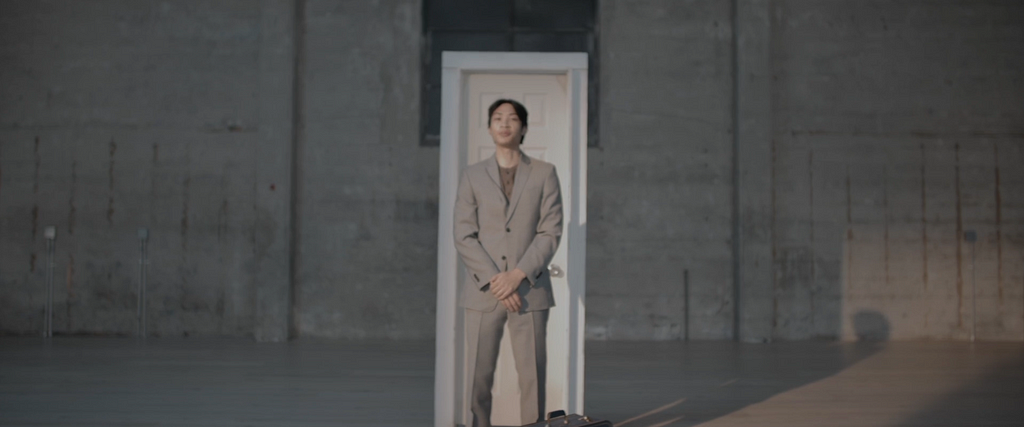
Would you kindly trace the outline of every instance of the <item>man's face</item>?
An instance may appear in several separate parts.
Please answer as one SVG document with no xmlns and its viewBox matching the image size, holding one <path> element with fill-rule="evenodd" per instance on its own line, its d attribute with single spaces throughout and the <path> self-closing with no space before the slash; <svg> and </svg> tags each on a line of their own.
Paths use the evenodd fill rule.
<svg viewBox="0 0 1024 427">
<path fill-rule="evenodd" d="M 512 105 L 505 102 L 496 108 L 491 116 L 490 121 L 489 133 L 492 137 L 495 144 L 502 147 L 517 149 L 522 138 L 525 134 L 526 130 Z"/>
</svg>

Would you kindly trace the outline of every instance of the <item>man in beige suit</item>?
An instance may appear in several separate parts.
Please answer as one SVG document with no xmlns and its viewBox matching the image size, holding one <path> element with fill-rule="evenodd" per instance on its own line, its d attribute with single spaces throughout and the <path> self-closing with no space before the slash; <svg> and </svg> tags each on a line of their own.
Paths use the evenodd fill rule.
<svg viewBox="0 0 1024 427">
<path fill-rule="evenodd" d="M 519 384 L 522 425 L 540 420 L 544 412 L 546 359 L 546 328 L 549 308 L 554 305 L 548 266 L 558 246 L 562 231 L 562 208 L 559 181 L 553 165 L 527 156 L 519 148 L 527 129 L 527 111 L 519 102 L 502 99 L 489 107 L 489 132 L 496 146 L 495 156 L 468 167 L 461 176 L 454 211 L 454 243 L 467 269 L 461 304 L 466 310 L 466 323 L 472 376 L 471 409 L 473 427 L 490 427 L 491 391 L 504 325 L 508 323 Z"/>
</svg>

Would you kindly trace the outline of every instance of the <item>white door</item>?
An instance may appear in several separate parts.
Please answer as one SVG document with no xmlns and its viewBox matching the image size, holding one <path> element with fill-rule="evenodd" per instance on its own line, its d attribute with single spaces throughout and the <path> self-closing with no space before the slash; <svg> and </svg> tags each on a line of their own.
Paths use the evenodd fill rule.
<svg viewBox="0 0 1024 427">
<path fill-rule="evenodd" d="M 579 414 L 583 409 L 585 287 L 587 139 L 587 54 L 581 53 L 494 52 L 443 52 L 439 194 L 437 309 L 434 427 L 464 426 L 471 420 L 467 403 L 469 398 L 464 311 L 457 304 L 464 272 L 452 240 L 452 218 L 459 173 L 468 165 L 490 156 L 494 148 L 486 130 L 487 108 L 496 98 L 519 99 L 528 109 L 530 117 L 523 150 L 529 155 L 554 164 L 560 178 L 563 206 L 563 237 L 552 262 L 563 273 L 552 278 L 556 306 L 550 310 L 548 329 L 547 411 L 562 409 Z M 519 425 L 517 377 L 508 341 L 503 344 L 495 384 L 495 399 L 492 419 L 496 425 Z"/>
<path fill-rule="evenodd" d="M 494 144 L 488 132 L 488 107 L 497 99 L 511 99 L 521 102 L 528 111 L 528 130 L 521 150 L 529 156 L 554 164 L 560 177 L 563 205 L 567 207 L 571 190 L 568 186 L 569 180 L 571 143 L 567 101 L 567 75 L 533 74 L 470 74 L 467 80 L 467 116 L 463 123 L 467 124 L 466 166 L 488 158 L 495 152 Z M 556 304 L 550 311 L 547 346 L 548 352 L 546 410 L 567 409 L 566 383 L 567 379 L 569 342 L 568 325 L 569 287 L 564 273 L 557 277 L 552 273 L 552 287 Z M 499 426 L 520 426 L 519 389 L 507 326 L 502 342 L 493 391 L 492 424 Z M 567 243 L 564 237 L 551 263 L 562 272 L 567 265 Z M 464 397 L 469 398 L 469 386 L 465 383 Z M 471 378 L 471 373 L 465 371 L 462 378 Z"/>
</svg>

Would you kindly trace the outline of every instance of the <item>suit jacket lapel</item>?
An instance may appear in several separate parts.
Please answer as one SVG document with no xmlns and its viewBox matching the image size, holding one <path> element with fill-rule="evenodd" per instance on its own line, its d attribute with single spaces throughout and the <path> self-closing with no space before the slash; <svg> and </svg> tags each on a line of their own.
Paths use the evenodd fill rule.
<svg viewBox="0 0 1024 427">
<path fill-rule="evenodd" d="M 487 173 L 491 178 L 494 183 L 497 187 L 498 192 L 501 193 L 504 199 L 504 193 L 502 192 L 502 188 L 497 161 L 495 155 L 492 155 L 489 159 L 486 168 Z"/>
<path fill-rule="evenodd" d="M 512 197 L 510 201 L 510 204 L 506 211 L 506 225 L 510 221 L 520 198 L 525 187 L 531 171 L 530 159 L 525 153 L 521 153 L 521 161 L 517 168 L 514 180 Z"/>
</svg>

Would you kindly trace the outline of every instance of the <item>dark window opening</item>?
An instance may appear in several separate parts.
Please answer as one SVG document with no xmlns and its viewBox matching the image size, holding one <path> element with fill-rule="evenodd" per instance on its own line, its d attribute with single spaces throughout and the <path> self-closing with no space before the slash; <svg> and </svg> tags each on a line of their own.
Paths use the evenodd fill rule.
<svg viewBox="0 0 1024 427">
<path fill-rule="evenodd" d="M 422 73 L 421 146 L 438 146 L 440 138 L 441 96 L 441 52 L 446 51 L 552 52 L 588 52 L 588 146 L 598 146 L 598 45 L 596 19 L 596 0 L 493 0 L 485 2 L 465 0 L 423 0 L 424 38 L 422 53 Z"/>
</svg>

